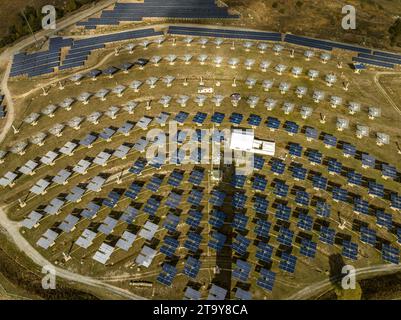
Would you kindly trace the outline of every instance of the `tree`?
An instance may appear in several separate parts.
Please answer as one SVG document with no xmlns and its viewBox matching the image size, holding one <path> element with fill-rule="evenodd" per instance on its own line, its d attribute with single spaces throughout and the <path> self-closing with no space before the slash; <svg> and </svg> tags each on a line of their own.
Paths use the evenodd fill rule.
<svg viewBox="0 0 401 320">
<path fill-rule="evenodd" d="M 66 12 L 71 12 L 77 9 L 77 4 L 75 0 L 68 0 L 66 4 Z"/>
</svg>

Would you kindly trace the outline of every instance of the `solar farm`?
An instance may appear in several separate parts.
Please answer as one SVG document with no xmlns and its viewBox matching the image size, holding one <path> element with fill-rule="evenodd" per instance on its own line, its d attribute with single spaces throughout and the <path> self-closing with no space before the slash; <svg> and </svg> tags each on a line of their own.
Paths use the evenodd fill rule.
<svg viewBox="0 0 401 320">
<path fill-rule="evenodd" d="M 39 52 L 20 52 L 13 57 L 8 88 L 16 98 L 16 115 L 12 129 L 0 146 L 0 199 L 10 219 L 19 222 L 23 236 L 33 248 L 54 265 L 72 272 L 101 280 L 149 299 L 242 299 L 286 299 L 303 289 L 330 278 L 336 268 L 349 265 L 359 268 L 399 264 L 401 243 L 400 141 L 401 131 L 399 127 L 401 96 L 384 95 L 376 81 L 378 72 L 400 72 L 401 55 L 345 44 L 274 32 L 200 25 L 171 23 L 86 37 L 55 36 L 49 39 L 47 48 Z M 147 1 L 143 4 L 119 4 L 112 10 L 104 10 L 100 17 L 79 22 L 77 28 L 92 30 L 98 26 L 140 20 L 144 17 L 163 17 L 178 1 L 165 1 L 169 5 L 152 11 L 157 1 Z M 242 137 L 245 128 L 253 140 L 251 172 L 245 173 L 237 163 L 223 163 L 223 148 L 233 144 L 234 132 Z M 229 19 L 236 17 L 206 0 L 197 17 Z M 191 0 L 177 12 L 173 18 L 181 18 L 190 12 Z M 0 118 L 7 114 L 0 94 Z M 269 152 L 259 146 L 259 141 L 275 148 Z"/>
</svg>

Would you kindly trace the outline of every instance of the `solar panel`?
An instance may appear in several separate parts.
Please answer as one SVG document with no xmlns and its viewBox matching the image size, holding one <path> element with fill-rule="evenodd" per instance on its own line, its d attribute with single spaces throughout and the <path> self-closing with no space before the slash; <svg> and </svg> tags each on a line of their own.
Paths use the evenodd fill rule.
<svg viewBox="0 0 401 320">
<path fill-rule="evenodd" d="M 357 260 L 358 250 L 358 244 L 353 242 L 344 240 L 343 243 L 342 255 L 347 258 L 354 260 Z"/>
<path fill-rule="evenodd" d="M 401 210 L 401 196 L 395 193 L 392 193 L 391 196 L 391 207 L 395 209 Z"/>
<path fill-rule="evenodd" d="M 243 209 L 245 206 L 246 200 L 247 202 L 247 197 L 244 193 L 240 192 L 235 192 L 232 198 L 232 204 L 235 209 Z"/>
<path fill-rule="evenodd" d="M 225 235 L 218 232 L 213 232 L 208 243 L 208 246 L 211 248 L 217 250 L 215 251 L 220 251 L 223 247 L 225 243 L 226 239 L 226 237 Z"/>
<path fill-rule="evenodd" d="M 174 209 L 178 208 L 179 204 L 180 205 L 182 197 L 183 196 L 177 193 L 172 191 L 169 195 L 165 203 L 166 206 Z"/>
<path fill-rule="evenodd" d="M 325 202 L 320 200 L 321 201 L 317 201 L 316 206 L 316 214 L 321 217 L 326 218 L 330 217 L 331 209 L 331 205 Z"/>
<path fill-rule="evenodd" d="M 388 213 L 384 212 L 384 210 L 382 210 L 378 209 L 377 211 L 376 209 L 376 224 L 381 227 L 386 227 L 387 229 L 391 229 L 392 227 L 392 215 Z"/>
<path fill-rule="evenodd" d="M 178 187 L 183 179 L 184 175 L 181 171 L 177 170 L 174 170 L 170 175 L 169 180 L 168 178 L 167 184 L 168 184 L 174 187 Z"/>
<path fill-rule="evenodd" d="M 160 206 L 161 203 L 160 200 L 159 200 L 154 197 L 150 197 L 147 201 L 143 209 L 143 211 L 151 216 L 155 216 L 157 211 Z"/>
<path fill-rule="evenodd" d="M 359 213 L 361 213 L 367 215 L 369 214 L 369 204 L 365 199 L 364 201 L 360 196 L 354 198 L 354 209 L 353 207 L 354 212 Z"/>
<path fill-rule="evenodd" d="M 300 251 L 300 254 L 310 258 L 314 258 L 316 253 L 317 247 L 317 243 L 307 239 L 302 239 Z"/>
<path fill-rule="evenodd" d="M 399 264 L 399 248 L 394 247 L 388 244 L 385 244 L 385 242 L 382 246 L 382 257 L 384 261 L 389 262 L 395 264 Z"/>
<path fill-rule="evenodd" d="M 220 207 L 223 205 L 224 201 L 224 200 L 226 196 L 225 192 L 215 189 L 211 192 L 211 196 L 209 202 L 215 206 Z"/>
<path fill-rule="evenodd" d="M 202 236 L 200 234 L 193 232 L 191 232 L 187 234 L 187 238 L 185 242 L 184 243 L 184 247 L 190 251 L 196 253 L 198 250 L 202 240 Z"/>
<path fill-rule="evenodd" d="M 278 203 L 276 209 L 275 217 L 280 220 L 287 221 L 289 221 L 291 213 L 291 208 L 281 203 Z"/>
<path fill-rule="evenodd" d="M 270 245 L 264 242 L 260 242 L 258 245 L 258 248 L 256 252 L 255 257 L 260 260 L 267 263 L 271 262 L 272 258 L 273 251 L 273 247 Z"/>
<path fill-rule="evenodd" d="M 196 228 L 198 227 L 203 217 L 202 212 L 195 210 L 191 209 L 188 213 L 189 217 L 186 219 L 186 223 L 191 227 Z"/>
<path fill-rule="evenodd" d="M 245 282 L 247 281 L 251 270 L 251 264 L 245 261 L 241 260 L 237 260 L 235 267 L 232 273 L 232 277 L 240 281 Z"/>
<path fill-rule="evenodd" d="M 311 231 L 313 226 L 313 218 L 310 216 L 306 214 L 302 213 L 300 213 L 298 222 L 297 224 L 298 228 L 300 228 L 307 231 Z"/>
<path fill-rule="evenodd" d="M 367 167 L 373 168 L 375 167 L 375 163 L 376 161 L 374 157 L 368 154 L 364 153 L 363 153 L 361 157 L 362 157 L 362 166 L 366 168 Z"/>
<path fill-rule="evenodd" d="M 290 121 L 286 121 L 284 125 L 284 128 L 286 132 L 290 134 L 290 135 L 297 134 L 299 130 L 299 125 L 294 122 Z"/>
<path fill-rule="evenodd" d="M 187 202 L 194 205 L 199 206 L 202 200 L 203 196 L 203 192 L 200 190 L 196 189 L 192 189 L 187 199 Z"/>
<path fill-rule="evenodd" d="M 278 238 L 277 236 L 277 241 L 281 244 L 285 245 L 290 246 L 292 245 L 292 241 L 294 236 L 294 232 L 284 227 L 281 227 L 279 233 Z"/>
<path fill-rule="evenodd" d="M 327 244 L 332 245 L 334 244 L 335 236 L 335 230 L 327 227 L 326 226 L 322 226 L 320 232 L 319 240 Z"/>
<path fill-rule="evenodd" d="M 268 182 L 265 178 L 264 176 L 259 175 L 255 175 L 253 181 L 252 188 L 255 190 L 262 191 L 262 192 L 266 189 L 267 183 Z"/>
<path fill-rule="evenodd" d="M 147 189 L 153 191 L 153 192 L 157 192 L 159 189 L 163 181 L 163 179 L 162 178 L 157 176 L 153 176 L 149 182 L 146 186 Z"/>
<path fill-rule="evenodd" d="M 247 224 L 249 219 L 246 215 L 238 213 L 236 213 L 233 220 L 232 225 L 234 228 L 235 229 L 241 231 L 246 231 L 247 229 Z"/>
<path fill-rule="evenodd" d="M 267 214 L 267 209 L 269 205 L 269 201 L 261 196 L 257 195 L 253 198 L 254 203 L 253 207 L 256 213 L 263 214 L 263 215 Z"/>
<path fill-rule="evenodd" d="M 279 268 L 284 271 L 291 273 L 294 273 L 295 271 L 297 259 L 297 257 L 289 254 L 283 251 L 279 265 Z"/>
<path fill-rule="evenodd" d="M 360 229 L 360 238 L 362 242 L 375 246 L 376 244 L 376 231 L 365 226 L 362 226 Z"/>
<path fill-rule="evenodd" d="M 260 287 L 266 290 L 271 291 L 272 291 L 274 286 L 276 275 L 273 271 L 268 270 L 264 268 L 263 267 L 260 271 L 260 276 L 257 280 L 256 284 Z"/>
<path fill-rule="evenodd" d="M 279 175 L 283 174 L 285 170 L 285 166 L 286 167 L 284 162 L 278 159 L 273 159 L 271 163 L 271 170 L 274 174 Z"/>
<path fill-rule="evenodd" d="M 172 213 L 169 213 L 166 217 L 165 222 L 164 220 L 163 227 L 165 228 L 169 231 L 171 232 L 175 232 L 180 220 L 180 218 Z"/>
<path fill-rule="evenodd" d="M 276 196 L 283 197 L 287 197 L 288 192 L 289 188 L 289 186 L 285 184 L 285 183 L 281 181 L 277 181 L 275 184 L 274 193 Z"/>
<path fill-rule="evenodd" d="M 315 189 L 319 189 L 326 190 L 327 186 L 327 182 L 328 182 L 327 178 L 320 176 L 316 174 L 313 177 L 313 186 Z"/>
<path fill-rule="evenodd" d="M 226 214 L 223 212 L 218 210 L 214 210 L 210 213 L 209 224 L 213 227 L 214 227 L 218 229 L 222 227 L 224 225 L 224 221 L 226 217 Z"/>
<path fill-rule="evenodd" d="M 186 261 L 185 264 L 183 273 L 191 278 L 195 279 L 197 276 L 200 270 L 201 266 L 201 261 L 193 257 L 189 256 Z"/>
<path fill-rule="evenodd" d="M 368 191 L 369 195 L 374 196 L 381 198 L 384 198 L 384 186 L 381 184 L 377 183 L 373 181 L 369 181 L 368 186 Z"/>
<path fill-rule="evenodd" d="M 164 238 L 163 243 L 163 244 L 160 249 L 160 252 L 164 254 L 168 257 L 170 258 L 173 257 L 179 245 L 179 244 L 178 240 L 168 236 Z"/>
<path fill-rule="evenodd" d="M 302 155 L 302 150 L 303 150 L 302 146 L 296 143 L 289 143 L 288 150 L 289 148 L 289 154 L 294 157 L 301 157 Z"/>
<path fill-rule="evenodd" d="M 309 198 L 309 193 L 305 192 L 307 191 L 298 190 L 296 193 L 295 203 L 302 205 L 307 206 L 309 205 L 310 196 Z"/>
<path fill-rule="evenodd" d="M 171 286 L 172 282 L 174 279 L 177 273 L 177 268 L 169 264 L 165 263 L 162 267 L 162 271 L 160 273 L 157 278 L 157 281 L 162 284 L 167 286 Z"/>
<path fill-rule="evenodd" d="M 142 189 L 142 185 L 135 181 L 133 182 L 132 182 L 128 189 L 126 191 L 124 195 L 129 198 L 133 199 L 134 200 L 137 198 L 139 193 Z"/>
<path fill-rule="evenodd" d="M 231 181 L 231 185 L 236 188 L 243 188 L 246 180 L 246 176 L 244 175 L 240 175 L 234 174 Z"/>
</svg>

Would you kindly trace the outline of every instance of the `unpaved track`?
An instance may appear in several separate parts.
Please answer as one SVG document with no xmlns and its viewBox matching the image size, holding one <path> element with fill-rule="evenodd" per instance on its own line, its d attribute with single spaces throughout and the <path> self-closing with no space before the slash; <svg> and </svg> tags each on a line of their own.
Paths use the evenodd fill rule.
<svg viewBox="0 0 401 320">
<path fill-rule="evenodd" d="M 20 233 L 20 226 L 18 222 L 12 221 L 8 218 L 6 214 L 2 208 L 0 208 L 0 226 L 5 229 L 10 237 L 19 249 L 27 255 L 33 262 L 41 267 L 46 266 L 53 266 L 56 271 L 56 276 L 69 281 L 72 281 L 83 284 L 87 286 L 94 287 L 107 291 L 123 299 L 143 300 L 144 298 L 134 294 L 128 291 L 93 278 L 77 274 L 54 266 L 39 253 Z"/>
</svg>

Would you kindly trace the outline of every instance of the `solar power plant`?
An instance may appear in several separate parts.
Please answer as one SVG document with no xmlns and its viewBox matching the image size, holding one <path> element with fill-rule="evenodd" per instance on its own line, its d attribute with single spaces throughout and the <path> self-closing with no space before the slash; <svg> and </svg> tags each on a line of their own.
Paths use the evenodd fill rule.
<svg viewBox="0 0 401 320">
<path fill-rule="evenodd" d="M 78 274 L 79 286 L 100 285 L 92 290 L 105 290 L 101 296 L 158 299 L 221 300 L 226 299 L 304 299 L 336 296 L 334 280 L 341 276 L 338 265 L 350 265 L 367 277 L 380 276 L 398 264 L 401 241 L 401 168 L 399 164 L 401 149 L 399 80 L 401 59 L 398 54 L 351 44 L 259 29 L 250 29 L 244 13 L 231 10 L 231 5 L 209 0 L 146 0 L 141 2 L 117 1 L 50 37 L 38 37 L 41 45 L 22 48 L 10 58 L 5 91 L 0 93 L 0 204 L 3 212 L 0 227 L 20 240 L 16 247 L 29 245 L 28 255 L 36 264 L 38 255 L 66 273 L 60 275 Z M 342 119 L 348 126 L 337 126 Z M 367 282 L 356 280 L 362 288 Z M 15 253 L 17 262 L 25 262 Z"/>
</svg>

